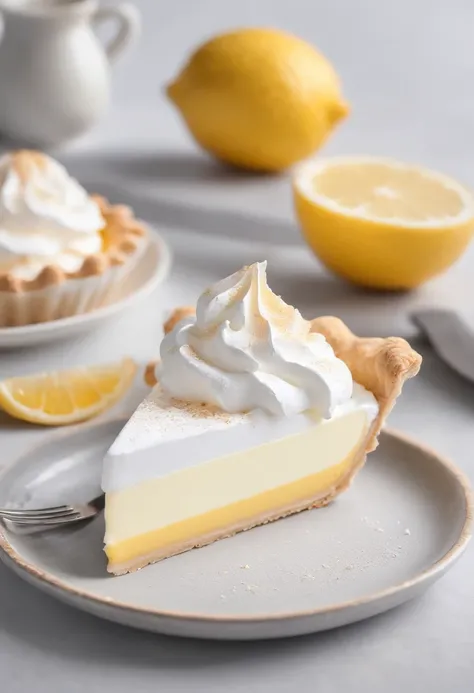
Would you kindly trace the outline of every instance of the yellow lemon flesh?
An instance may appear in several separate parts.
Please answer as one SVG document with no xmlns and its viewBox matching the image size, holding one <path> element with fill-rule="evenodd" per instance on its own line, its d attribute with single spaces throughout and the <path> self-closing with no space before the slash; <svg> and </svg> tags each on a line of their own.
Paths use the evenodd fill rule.
<svg viewBox="0 0 474 693">
<path fill-rule="evenodd" d="M 463 253 L 474 232 L 474 199 L 466 189 L 455 181 L 441 174 L 418 167 L 389 160 L 370 158 L 336 158 L 304 163 L 295 174 L 293 184 L 295 207 L 305 238 L 319 259 L 333 272 L 350 281 L 363 286 L 384 289 L 408 289 L 418 286 L 445 270 Z"/>
<path fill-rule="evenodd" d="M 283 169 L 308 156 L 320 146 L 338 121 L 348 113 L 348 105 L 342 100 L 338 76 L 330 63 L 311 45 L 287 33 L 269 29 L 244 29 L 217 36 L 197 49 L 175 81 L 167 87 L 167 94 L 181 112 L 196 141 L 211 154 L 235 166 L 264 171 L 275 171 Z"/>
<path fill-rule="evenodd" d="M 13 417 L 37 424 L 54 426 L 72 424 L 94 417 L 116 403 L 128 389 L 134 378 L 136 371 L 136 364 L 130 359 L 125 359 L 121 362 L 103 366 L 85 367 L 24 377 L 18 377 L 0 382 L 0 407 Z"/>
</svg>

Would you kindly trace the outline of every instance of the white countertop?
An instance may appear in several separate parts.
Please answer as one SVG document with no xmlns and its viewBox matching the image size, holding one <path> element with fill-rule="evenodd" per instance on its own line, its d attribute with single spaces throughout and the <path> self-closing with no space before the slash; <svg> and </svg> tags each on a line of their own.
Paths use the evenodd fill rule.
<svg viewBox="0 0 474 693">
<path fill-rule="evenodd" d="M 371 0 L 241 0 L 237 3 L 208 0 L 198 2 L 142 0 L 137 3 L 145 16 L 143 40 L 116 68 L 113 110 L 97 130 L 76 144 L 62 157 L 84 180 L 100 183 L 106 177 L 177 203 L 183 200 L 215 210 L 245 211 L 291 224 L 291 201 L 287 178 L 226 176 L 192 147 L 174 110 L 160 97 L 159 86 L 172 76 L 192 45 L 213 32 L 238 25 L 265 24 L 286 28 L 316 43 L 336 63 L 354 112 L 326 147 L 328 153 L 369 153 L 395 156 L 435 166 L 474 187 L 474 110 L 472 28 L 474 24 L 474 4 L 468 0 L 405 0 L 378 2 Z M 276 693 L 314 688 L 323 693 L 398 693 L 403 690 L 468 693 L 474 682 L 474 555 L 472 547 L 457 566 L 420 600 L 369 621 L 332 632 L 287 641 L 243 644 L 181 641 L 128 630 L 73 610 L 38 592 L 0 564 L 0 688 L 7 693 L 45 692 L 165 691 Z M 157 353 L 163 309 L 187 297 L 176 293 L 193 251 L 184 256 L 181 232 L 170 228 L 167 235 L 176 250 L 176 269 L 168 288 L 145 302 L 139 309 L 78 340 L 32 350 L 0 353 L 0 377 L 82 362 L 105 361 L 129 352 L 144 361 Z M 425 358 L 421 375 L 409 384 L 390 422 L 452 457 L 474 479 L 474 388 L 442 365 L 427 346 L 415 341 Z M 38 433 L 25 435 L 2 418 L 2 465 L 10 462 Z M 311 279 L 305 269 L 305 310 L 312 310 Z M 305 268 L 311 267 L 303 247 L 290 250 L 305 257 Z M 275 274 L 275 281 L 291 282 L 291 276 Z M 203 265 L 197 276 L 205 282 L 207 269 Z"/>
</svg>

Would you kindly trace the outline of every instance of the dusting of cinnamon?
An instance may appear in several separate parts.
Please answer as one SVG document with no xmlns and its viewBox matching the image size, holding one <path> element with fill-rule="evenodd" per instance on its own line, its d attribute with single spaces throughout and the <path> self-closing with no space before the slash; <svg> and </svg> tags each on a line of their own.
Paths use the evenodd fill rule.
<svg viewBox="0 0 474 693">
<path fill-rule="evenodd" d="M 225 422 L 230 422 L 231 418 L 229 413 L 214 405 L 203 402 L 192 402 L 171 398 L 170 401 L 171 406 L 182 411 L 186 412 L 186 414 L 193 418 L 206 419 L 208 418 L 219 419 Z"/>
</svg>

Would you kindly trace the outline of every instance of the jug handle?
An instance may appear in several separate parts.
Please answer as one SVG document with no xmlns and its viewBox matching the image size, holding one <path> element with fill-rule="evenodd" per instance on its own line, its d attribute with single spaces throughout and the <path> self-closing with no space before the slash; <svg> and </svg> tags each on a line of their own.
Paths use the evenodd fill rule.
<svg viewBox="0 0 474 693">
<path fill-rule="evenodd" d="M 99 8 L 95 13 L 92 20 L 94 24 L 99 25 L 111 19 L 118 23 L 118 30 L 114 38 L 111 39 L 105 47 L 105 50 L 110 62 L 114 62 L 117 57 L 122 53 L 125 48 L 137 38 L 140 32 L 141 25 L 140 14 L 136 7 L 128 2 L 115 7 L 114 6 Z"/>
</svg>

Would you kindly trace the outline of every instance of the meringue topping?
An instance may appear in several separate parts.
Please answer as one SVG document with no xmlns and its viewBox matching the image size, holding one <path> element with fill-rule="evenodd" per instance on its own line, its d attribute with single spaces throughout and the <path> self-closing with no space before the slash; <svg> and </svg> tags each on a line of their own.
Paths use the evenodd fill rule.
<svg viewBox="0 0 474 693">
<path fill-rule="evenodd" d="M 258 409 L 277 416 L 288 416 L 312 409 L 325 418 L 331 417 L 335 409 L 351 399 L 353 387 L 352 375 L 346 364 L 337 357 L 323 335 L 311 331 L 311 323 L 303 318 L 298 310 L 288 305 L 269 289 L 266 278 L 266 262 L 260 262 L 244 268 L 206 290 L 197 301 L 196 317 L 186 317 L 162 341 L 159 379 L 164 390 L 177 399 L 213 404 L 230 413 L 245 412 Z"/>
</svg>

